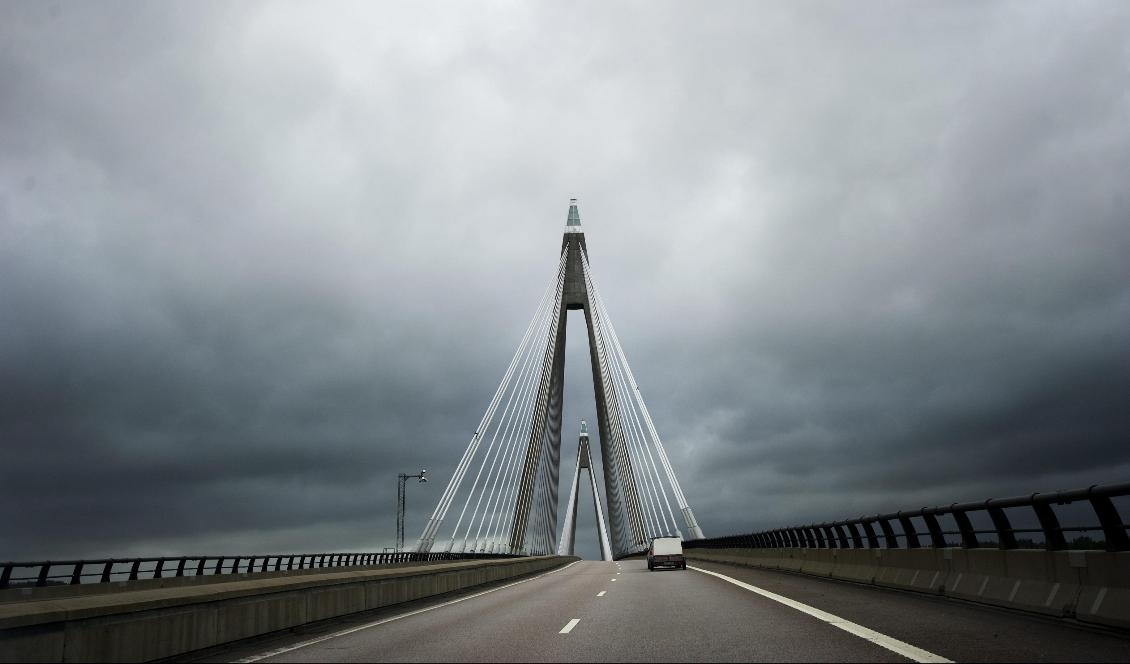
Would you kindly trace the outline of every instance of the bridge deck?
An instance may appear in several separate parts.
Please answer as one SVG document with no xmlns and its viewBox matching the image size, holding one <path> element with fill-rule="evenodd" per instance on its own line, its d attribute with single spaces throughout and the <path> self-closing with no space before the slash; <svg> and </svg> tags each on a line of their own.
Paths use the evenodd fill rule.
<svg viewBox="0 0 1130 664">
<path fill-rule="evenodd" d="M 229 661 L 275 653 L 262 661 L 908 661 L 905 656 L 793 608 L 697 570 L 648 572 L 644 561 L 632 560 L 619 563 L 581 562 L 548 575 L 454 602 L 448 601 L 403 617 L 402 611 L 224 651 L 209 661 Z M 1123 634 L 1085 628 L 1055 620 L 936 598 L 781 573 L 707 563 L 698 565 L 829 613 L 936 656 L 957 661 L 1130 661 L 1130 639 Z M 296 648 L 310 639 L 318 642 Z"/>
</svg>

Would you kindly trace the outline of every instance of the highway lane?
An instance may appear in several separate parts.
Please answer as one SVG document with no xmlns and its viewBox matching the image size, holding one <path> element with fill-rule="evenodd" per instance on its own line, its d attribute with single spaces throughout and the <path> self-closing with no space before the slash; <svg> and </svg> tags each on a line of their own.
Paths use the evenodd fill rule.
<svg viewBox="0 0 1130 664">
<path fill-rule="evenodd" d="M 1130 662 L 1130 635 L 1041 616 L 916 593 L 815 578 L 810 576 L 712 563 L 696 562 L 695 567 L 718 572 L 768 591 L 777 593 L 866 626 L 955 661 L 1033 662 Z"/>
<path fill-rule="evenodd" d="M 525 582 L 399 618 L 394 611 L 377 618 L 389 621 L 365 628 L 366 622 L 340 626 L 354 631 L 297 648 L 307 636 L 292 635 L 275 642 L 244 645 L 209 659 L 226 662 L 244 658 L 267 662 L 468 661 L 910 661 L 896 652 L 790 607 L 713 576 L 692 570 L 648 572 L 642 560 L 618 563 L 584 562 Z M 963 661 L 1130 661 L 1130 640 L 1116 635 L 1085 630 L 1058 622 L 955 602 L 799 576 L 720 565 L 701 566 L 830 613 L 941 658 Z"/>
</svg>

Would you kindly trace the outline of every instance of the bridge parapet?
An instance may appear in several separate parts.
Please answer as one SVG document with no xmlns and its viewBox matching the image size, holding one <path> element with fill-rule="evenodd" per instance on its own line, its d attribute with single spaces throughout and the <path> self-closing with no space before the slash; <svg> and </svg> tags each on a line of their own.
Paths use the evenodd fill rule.
<svg viewBox="0 0 1130 664">
<path fill-rule="evenodd" d="M 956 547 L 974 549 L 992 545 L 1000 549 L 1035 548 L 1049 550 L 1062 550 L 1100 545 L 1106 552 L 1130 551 L 1130 537 L 1113 499 L 1130 496 L 1130 483 L 1109 485 L 1093 485 L 1087 488 L 916 509 L 823 523 L 794 526 L 731 536 L 693 540 L 684 543 L 684 548 L 735 548 L 904 549 Z M 1081 525 L 1063 526 L 1054 506 L 1065 506 L 1084 501 L 1090 505 L 1095 521 Z M 1018 516 L 1033 520 L 1035 528 L 1017 525 L 1007 511 L 1018 508 L 1028 511 Z M 1086 533 L 1102 533 L 1102 540 L 1093 540 Z M 1074 541 L 1067 540 L 1070 534 L 1077 535 Z M 943 526 L 943 517 L 952 526 Z"/>
<path fill-rule="evenodd" d="M 433 552 L 400 552 L 366 553 L 352 552 L 348 553 L 333 553 L 162 557 L 13 562 L 0 562 L 0 602 L 4 597 L 3 591 L 13 588 L 90 584 L 103 584 L 177 578 L 213 578 L 222 579 L 223 575 L 282 574 L 318 569 L 460 560 L 520 557 L 507 554 Z"/>
<path fill-rule="evenodd" d="M 343 615 L 375 609 L 549 570 L 576 559 L 571 557 L 547 556 L 481 560 L 443 561 L 415 565 L 326 569 L 294 574 L 225 575 L 226 582 L 207 581 L 154 588 L 159 579 L 122 584 L 121 592 L 82 593 L 71 597 L 39 599 L 36 594 L 53 588 L 35 588 L 25 600 L 0 603 L 0 662 L 143 661 L 164 658 Z M 79 585 L 74 591 L 96 587 Z"/>
<path fill-rule="evenodd" d="M 1130 628 L 1130 544 L 1126 539 L 1126 528 L 1112 499 L 1130 495 L 1130 484 L 1121 484 L 885 514 L 842 521 L 776 529 L 748 534 L 684 542 L 689 559 L 767 568 L 945 596 L 1123 628 Z M 1075 501 L 1088 502 L 1098 523 L 1062 526 L 1053 506 L 1065 506 Z M 1005 511 L 1014 508 L 1030 509 L 1037 528 L 1014 527 Z M 992 528 L 978 528 L 969 513 L 981 510 Z M 1069 540 L 1068 534 L 1101 532 L 1104 539 L 1094 540 L 1081 535 Z M 957 528 L 942 527 L 938 517 L 953 516 Z M 924 520 L 926 528 L 915 528 L 914 517 Z M 1026 536 L 1042 536 L 1041 542 Z"/>
</svg>

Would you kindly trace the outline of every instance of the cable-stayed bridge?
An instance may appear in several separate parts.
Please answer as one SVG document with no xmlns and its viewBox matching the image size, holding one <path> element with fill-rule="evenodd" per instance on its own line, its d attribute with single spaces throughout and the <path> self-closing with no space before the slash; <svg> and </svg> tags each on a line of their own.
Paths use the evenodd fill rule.
<svg viewBox="0 0 1130 664">
<path fill-rule="evenodd" d="M 576 199 L 571 200 L 556 270 L 485 412 L 419 540 L 417 552 L 429 552 L 441 545 L 444 552 L 498 552 L 540 555 L 556 552 L 572 555 L 580 469 L 588 469 L 602 554 L 609 559 L 643 551 L 652 537 L 672 534 L 701 540 L 704 535 L 683 492 L 594 279 Z M 559 538 L 558 516 L 567 313 L 582 310 L 586 323 L 594 389 L 607 524 L 594 478 L 586 430 L 566 513 L 565 536 Z M 448 536 L 441 535 L 452 516 L 455 520 Z"/>
<path fill-rule="evenodd" d="M 215 555 L 83 560 L 0 562 L 0 662 L 153 661 L 725 661 L 1130 661 L 1130 539 L 1123 516 L 1130 510 L 1130 483 L 902 510 L 712 538 L 705 537 L 678 480 L 597 286 L 575 200 L 571 202 L 555 271 L 477 427 L 412 551 Z M 565 323 L 571 310 L 584 313 L 595 399 L 596 431 L 581 424 L 576 458 L 562 465 Z M 649 572 L 640 553 L 659 535 L 682 536 L 689 569 Z M 592 498 L 601 561 L 582 561 L 572 555 L 582 495 Z M 572 475 L 559 524 L 561 480 Z"/>
</svg>

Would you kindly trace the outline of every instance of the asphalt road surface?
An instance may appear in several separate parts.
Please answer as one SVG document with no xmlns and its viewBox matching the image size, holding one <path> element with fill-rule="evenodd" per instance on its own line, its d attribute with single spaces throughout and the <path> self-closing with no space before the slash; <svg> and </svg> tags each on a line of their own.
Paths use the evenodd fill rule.
<svg viewBox="0 0 1130 664">
<path fill-rule="evenodd" d="M 401 607 L 264 640 L 245 643 L 211 654 L 205 661 L 316 662 L 537 661 L 777 661 L 818 662 L 993 661 L 1009 662 L 1130 661 L 1130 637 L 1124 634 L 962 602 L 783 573 L 693 562 L 700 569 L 649 571 L 641 560 L 613 563 L 584 561 L 540 576 L 459 597 Z"/>
</svg>

